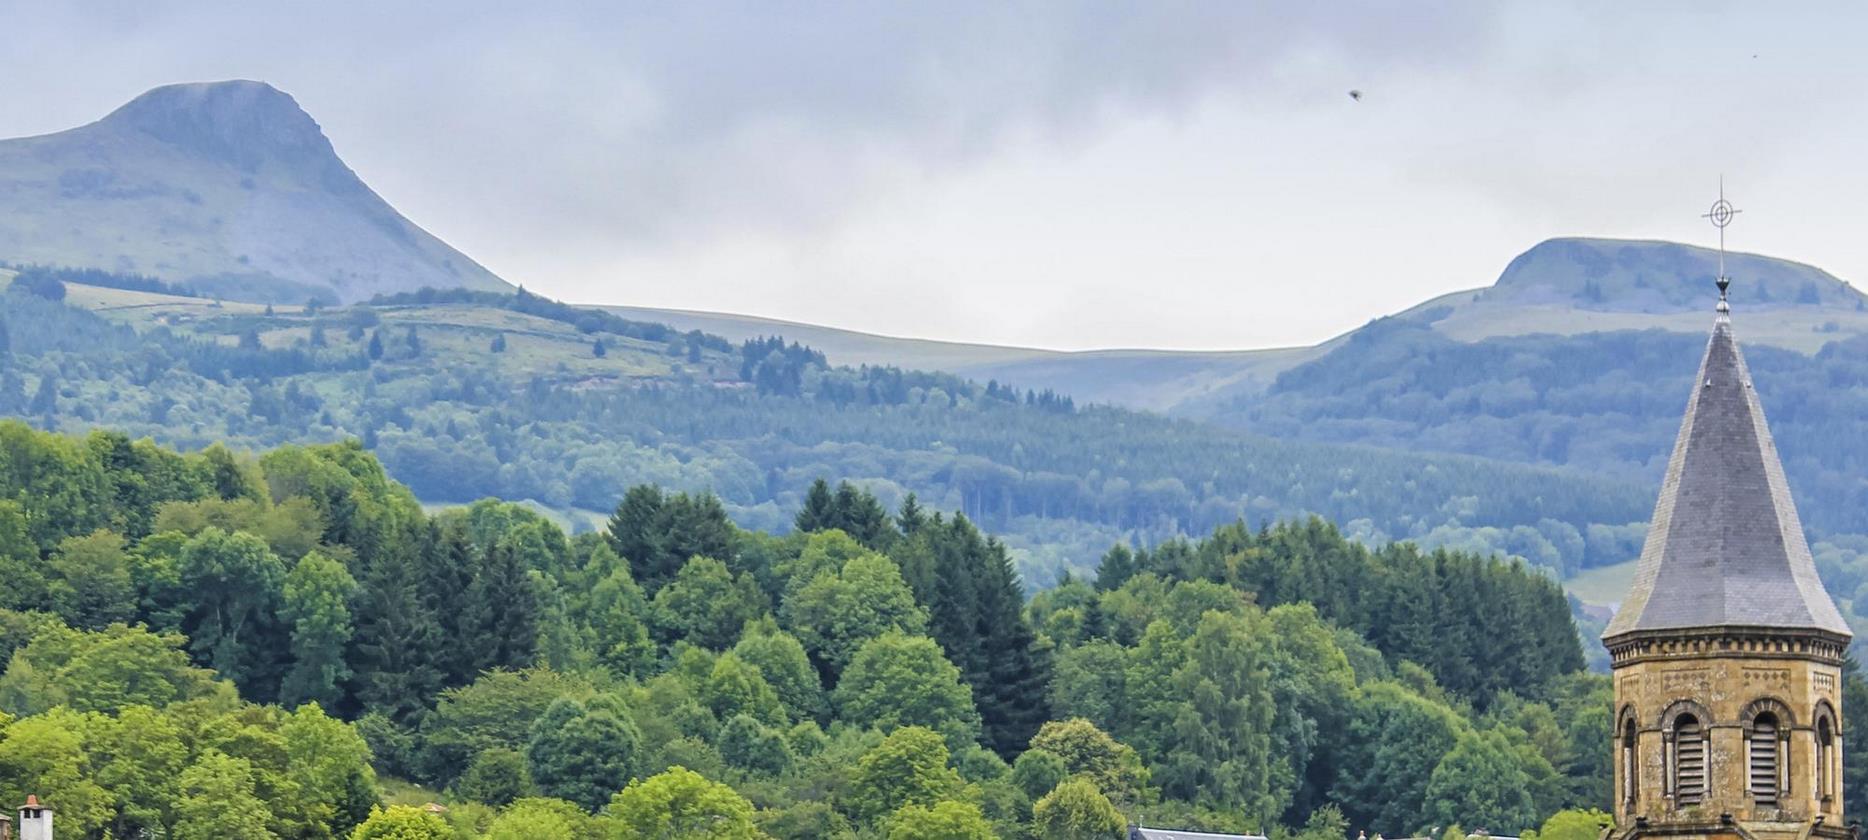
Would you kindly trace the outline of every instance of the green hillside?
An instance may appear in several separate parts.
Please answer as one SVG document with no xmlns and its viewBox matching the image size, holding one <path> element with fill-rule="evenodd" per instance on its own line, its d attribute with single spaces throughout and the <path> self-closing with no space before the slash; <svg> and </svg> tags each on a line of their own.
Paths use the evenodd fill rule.
<svg viewBox="0 0 1868 840">
<path fill-rule="evenodd" d="M 1074 352 L 893 337 L 753 316 L 625 306 L 602 307 L 629 318 L 670 324 L 684 330 L 695 329 L 740 341 L 763 336 L 781 336 L 821 350 L 834 365 L 882 365 L 952 373 L 981 381 L 998 380 L 1064 392 L 1083 403 L 1097 403 L 1160 411 L 1195 402 L 1235 389 L 1262 390 L 1279 371 L 1324 352 L 1322 348 L 1280 348 L 1257 350 L 1193 352 L 1140 349 L 1113 349 Z"/>
<path fill-rule="evenodd" d="M 68 431 L 103 426 L 193 449 L 223 439 L 248 448 L 359 437 L 425 502 L 462 502 L 488 495 L 536 502 L 576 522 L 608 509 L 629 485 L 644 483 L 717 493 L 740 523 L 781 530 L 801 500 L 797 490 L 818 477 L 859 482 L 893 506 L 911 492 L 932 506 L 960 510 L 1007 537 L 1033 584 L 1046 586 L 1067 568 L 1085 573 L 1114 541 L 1151 543 L 1240 519 L 1254 523 L 1316 512 L 1360 532 L 1476 548 L 1503 547 L 1557 566 L 1581 564 L 1585 533 L 1642 520 L 1649 502 L 1638 484 L 1462 457 L 1429 458 L 1357 446 L 1294 444 L 1121 409 L 1077 406 L 1055 395 L 900 369 L 834 367 L 807 348 L 726 340 L 618 318 L 596 322 L 532 296 L 489 296 L 470 304 L 457 294 L 311 311 L 68 284 L 60 302 L 34 295 L 15 283 L 6 290 L 4 318 L 13 350 L 0 384 L 0 410 Z M 1595 550 L 1633 556 L 1628 541 L 1598 541 Z"/>
<path fill-rule="evenodd" d="M 946 371 L 981 380 L 997 379 L 1068 393 L 1077 399 L 1192 417 L 1230 420 L 1233 404 L 1264 392 L 1282 372 L 1338 348 L 1345 336 L 1310 347 L 1204 352 L 1121 349 L 1070 352 L 889 337 L 823 326 L 740 315 L 620 306 L 608 308 L 628 317 L 666 323 L 738 339 L 777 334 L 822 349 L 834 364 L 877 364 Z M 1717 255 L 1709 249 L 1666 242 L 1598 239 L 1552 239 L 1515 258 L 1492 286 L 1442 295 L 1393 316 L 1428 323 L 1435 332 L 1460 342 L 1543 334 L 1568 335 L 1647 329 L 1702 335 Z M 1746 312 L 1746 342 L 1814 354 L 1830 341 L 1868 333 L 1868 299 L 1850 285 L 1817 268 L 1772 257 L 1737 253 L 1728 255 L 1730 274 L 1739 280 L 1734 292 Z"/>
</svg>

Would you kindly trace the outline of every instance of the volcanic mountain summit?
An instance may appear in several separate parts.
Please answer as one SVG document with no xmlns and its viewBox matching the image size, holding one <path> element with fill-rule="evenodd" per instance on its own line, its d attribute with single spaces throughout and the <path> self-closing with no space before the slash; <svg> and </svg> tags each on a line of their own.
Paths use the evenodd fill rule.
<svg viewBox="0 0 1868 840">
<path fill-rule="evenodd" d="M 163 86 L 143 94 L 95 123 L 49 135 L 0 141 L 0 257 L 12 262 L 95 267 L 154 276 L 228 298 L 299 303 L 311 298 L 349 302 L 425 286 L 505 290 L 503 280 L 399 214 L 342 162 L 315 120 L 288 95 L 260 81 L 229 81 Z"/>
</svg>

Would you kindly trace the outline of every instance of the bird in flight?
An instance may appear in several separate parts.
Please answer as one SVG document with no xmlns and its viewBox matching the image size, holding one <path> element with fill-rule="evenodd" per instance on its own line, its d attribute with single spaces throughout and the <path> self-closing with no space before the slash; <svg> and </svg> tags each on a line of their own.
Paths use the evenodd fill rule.
<svg viewBox="0 0 1868 840">
<path fill-rule="evenodd" d="M 1353 100 L 1360 101 L 1363 97 L 1363 92 L 1358 89 L 1353 89 L 1348 92 L 1349 97 Z"/>
</svg>

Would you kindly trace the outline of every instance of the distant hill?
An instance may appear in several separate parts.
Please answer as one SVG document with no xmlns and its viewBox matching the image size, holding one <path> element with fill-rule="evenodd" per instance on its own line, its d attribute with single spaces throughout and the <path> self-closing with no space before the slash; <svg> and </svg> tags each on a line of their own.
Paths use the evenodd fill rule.
<svg viewBox="0 0 1868 840">
<path fill-rule="evenodd" d="M 738 341 L 765 336 L 781 336 L 824 352 L 832 363 L 846 365 L 885 365 L 924 370 L 939 370 L 983 381 L 995 380 L 1027 387 L 1046 388 L 1069 394 L 1081 402 L 1160 410 L 1206 398 L 1231 388 L 1262 390 L 1279 371 L 1325 352 L 1322 347 L 1203 352 L 1139 349 L 1068 351 L 895 337 L 755 316 L 627 306 L 605 306 L 607 310 L 629 318 L 666 323 L 684 330 L 696 329 Z"/>
<path fill-rule="evenodd" d="M 1435 331 L 1461 341 L 1544 333 L 1566 335 L 1617 330 L 1658 328 L 1674 332 L 1705 333 L 1707 315 L 1715 298 L 1716 250 L 1661 241 L 1594 239 L 1552 239 L 1539 244 L 1514 259 L 1491 287 L 1443 295 L 1394 316 L 1431 323 Z M 1747 321 L 1746 342 L 1812 353 L 1837 337 L 1868 334 L 1868 296 L 1827 272 L 1798 262 L 1746 253 L 1728 253 L 1726 272 L 1733 279 L 1732 302 Z"/>
<path fill-rule="evenodd" d="M 1352 535 L 1383 534 L 1504 549 L 1517 544 L 1553 547 L 1522 552 L 1561 567 L 1618 562 L 1633 555 L 1627 539 L 1597 540 L 1591 562 L 1579 535 L 1604 526 L 1620 534 L 1643 516 L 1645 490 L 1634 482 L 1459 456 L 1421 456 L 1357 446 L 1293 443 L 1125 409 L 1089 408 L 946 374 L 830 365 L 816 351 L 755 343 L 736 346 L 716 336 L 588 313 L 516 295 L 419 294 L 342 308 L 273 307 L 69 283 L 56 303 L 0 278 L 0 327 L 9 336 L 10 354 L 0 354 L 0 412 L 66 431 L 100 426 L 191 448 L 217 440 L 253 448 L 357 436 L 427 503 L 459 503 L 487 495 L 534 500 L 572 524 L 598 524 L 631 484 L 717 492 L 739 522 L 782 531 L 811 479 L 856 481 L 893 505 L 912 492 L 930 509 L 962 510 L 1013 546 L 1032 585 L 1047 586 L 1066 570 L 1086 574 L 1114 541 L 1152 544 L 1241 519 L 1254 524 L 1315 513 L 1348 526 Z"/>
<path fill-rule="evenodd" d="M 260 81 L 167 85 L 147 92 L 95 123 L 49 135 L 0 141 L 0 259 L 13 263 L 90 267 L 151 276 L 236 300 L 300 303 L 311 298 L 348 302 L 423 287 L 510 290 L 497 276 L 400 215 L 340 160 L 316 122 L 289 96 Z"/>
<path fill-rule="evenodd" d="M 775 334 L 822 349 L 835 364 L 882 364 L 947 372 L 1066 392 L 1082 402 L 1111 404 L 1190 417 L 1228 420 L 1240 402 L 1269 390 L 1280 373 L 1334 351 L 1358 331 L 1309 347 L 1202 352 L 1137 349 L 1113 349 L 1075 352 L 902 338 L 745 315 L 617 306 L 608 308 L 628 317 L 669 323 L 736 339 Z M 1649 328 L 1694 335 L 1704 333 L 1716 269 L 1716 251 L 1698 247 L 1657 241 L 1563 238 L 1542 242 L 1513 260 L 1492 286 L 1447 293 L 1391 317 L 1425 325 L 1435 333 L 1459 342 L 1539 334 L 1568 335 Z M 1755 254 L 1729 253 L 1727 273 L 1736 279 L 1732 297 L 1744 314 L 1746 344 L 1779 347 L 1809 355 L 1836 339 L 1868 334 L 1868 297 L 1831 274 L 1807 265 Z"/>
</svg>

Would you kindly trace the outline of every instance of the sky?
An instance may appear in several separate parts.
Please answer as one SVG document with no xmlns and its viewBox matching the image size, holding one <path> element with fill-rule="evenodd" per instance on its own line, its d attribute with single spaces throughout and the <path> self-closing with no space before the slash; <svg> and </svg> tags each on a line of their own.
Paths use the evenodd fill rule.
<svg viewBox="0 0 1868 840">
<path fill-rule="evenodd" d="M 175 82 L 259 78 L 295 96 L 363 179 L 408 217 L 511 281 L 562 300 L 744 313 L 903 336 L 1055 348 L 1237 349 L 1314 343 L 1445 291 L 1489 285 L 1512 257 L 1547 237 L 1579 235 L 1716 242 L 1702 218 L 1720 180 L 1745 213 L 1729 231 L 1733 247 L 1814 263 L 1852 281 L 1868 275 L 1868 173 L 1859 150 L 1868 127 L 1868 54 L 1858 47 L 1868 9 L 1859 4 L 1127 2 L 409 4 L 336 0 L 305 4 L 0 1 L 6 72 L 0 78 L 0 138 L 46 133 L 93 121 L 149 87 Z"/>
</svg>

